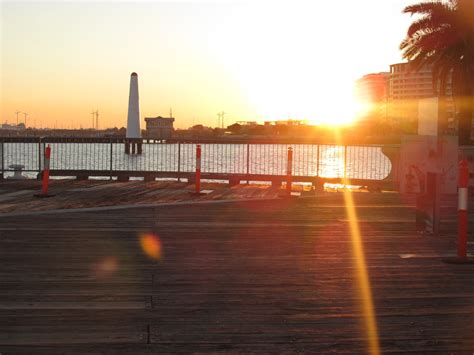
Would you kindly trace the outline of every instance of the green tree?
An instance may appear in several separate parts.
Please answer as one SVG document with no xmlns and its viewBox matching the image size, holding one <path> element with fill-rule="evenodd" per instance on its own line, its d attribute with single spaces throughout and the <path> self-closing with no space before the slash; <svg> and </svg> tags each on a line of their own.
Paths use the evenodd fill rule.
<svg viewBox="0 0 474 355">
<path fill-rule="evenodd" d="M 433 75 L 433 85 L 438 91 L 441 106 L 445 103 L 444 97 L 446 93 L 446 87 L 451 78 L 452 93 L 458 113 L 458 131 L 460 144 L 470 144 L 471 127 L 474 114 L 474 0 L 450 0 L 448 1 L 428 1 L 408 6 L 402 11 L 418 17 L 409 27 L 405 39 L 400 43 L 400 48 L 403 52 L 403 57 L 413 63 L 415 70 L 419 70 L 423 65 L 432 65 Z M 442 133 L 446 128 L 446 121 L 441 118 L 440 126 Z"/>
</svg>

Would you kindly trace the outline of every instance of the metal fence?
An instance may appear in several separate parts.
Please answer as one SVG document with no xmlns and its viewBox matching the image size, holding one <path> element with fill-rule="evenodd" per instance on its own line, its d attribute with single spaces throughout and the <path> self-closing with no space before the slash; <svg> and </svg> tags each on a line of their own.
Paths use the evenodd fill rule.
<svg viewBox="0 0 474 355">
<path fill-rule="evenodd" d="M 201 143 L 202 151 L 202 165 L 201 169 L 203 173 L 252 175 L 286 175 L 288 146 L 293 148 L 293 176 L 348 178 L 356 179 L 381 180 L 389 175 L 392 165 L 388 157 L 383 154 L 382 146 L 372 145 L 359 146 L 354 145 L 302 144 L 286 144 L 252 143 L 239 142 L 241 143 Z M 116 139 L 106 140 L 90 140 L 82 142 L 71 140 L 55 140 L 50 142 L 46 139 L 36 141 L 0 140 L 2 173 L 14 171 L 13 165 L 23 165 L 23 171 L 32 173 L 41 171 L 45 147 L 49 144 L 51 148 L 51 170 L 70 171 L 84 170 L 89 172 L 92 177 L 96 171 L 104 172 L 109 171 L 111 176 L 116 172 L 124 171 L 143 172 L 171 172 L 180 173 L 193 172 L 195 168 L 195 154 L 197 142 L 155 143 L 143 143 L 143 153 L 139 155 L 124 154 L 124 144 Z"/>
</svg>

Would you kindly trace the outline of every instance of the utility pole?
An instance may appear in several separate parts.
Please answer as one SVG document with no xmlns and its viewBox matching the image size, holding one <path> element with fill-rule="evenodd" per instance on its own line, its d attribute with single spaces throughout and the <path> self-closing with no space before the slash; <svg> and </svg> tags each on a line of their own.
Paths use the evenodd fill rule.
<svg viewBox="0 0 474 355">
<path fill-rule="evenodd" d="M 93 112 L 95 111 L 91 112 L 92 118 L 92 129 L 95 129 L 95 112 Z"/>
<path fill-rule="evenodd" d="M 19 113 L 21 113 L 21 111 L 17 111 L 15 112 L 16 114 L 16 123 L 18 127 L 19 122 L 19 118 L 18 117 Z"/>
<path fill-rule="evenodd" d="M 224 115 L 226 114 L 223 110 L 221 113 L 221 119 L 222 127 L 220 128 L 224 128 L 224 124 L 225 126 L 224 121 Z"/>
<path fill-rule="evenodd" d="M 92 129 L 99 129 L 99 111 L 97 110 L 92 112 L 91 111 L 92 119 Z"/>
<path fill-rule="evenodd" d="M 26 129 L 27 123 L 27 119 L 28 113 L 24 112 L 23 111 L 24 117 L 24 123 Z"/>
<path fill-rule="evenodd" d="M 217 128 L 220 128 L 221 124 L 221 113 L 219 113 L 221 112 L 217 113 L 218 119 L 217 124 Z"/>
</svg>

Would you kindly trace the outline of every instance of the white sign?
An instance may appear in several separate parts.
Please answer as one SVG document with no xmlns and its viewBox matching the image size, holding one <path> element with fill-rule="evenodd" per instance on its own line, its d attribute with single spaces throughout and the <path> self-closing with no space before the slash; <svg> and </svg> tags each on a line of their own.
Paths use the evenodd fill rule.
<svg viewBox="0 0 474 355">
<path fill-rule="evenodd" d="M 438 136 L 438 105 L 439 105 L 437 96 L 432 98 L 420 99 L 418 102 L 418 135 Z"/>
</svg>

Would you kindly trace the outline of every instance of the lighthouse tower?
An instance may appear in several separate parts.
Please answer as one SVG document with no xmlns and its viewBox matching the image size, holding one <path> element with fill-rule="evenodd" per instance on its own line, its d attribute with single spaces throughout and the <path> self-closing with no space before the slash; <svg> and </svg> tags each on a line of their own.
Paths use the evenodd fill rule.
<svg viewBox="0 0 474 355">
<path fill-rule="evenodd" d="M 137 73 L 133 72 L 130 79 L 129 103 L 128 110 L 127 127 L 126 134 L 125 153 L 128 154 L 133 153 L 141 154 L 142 150 L 142 146 L 140 126 L 139 105 L 138 82 L 138 78 Z"/>
</svg>

